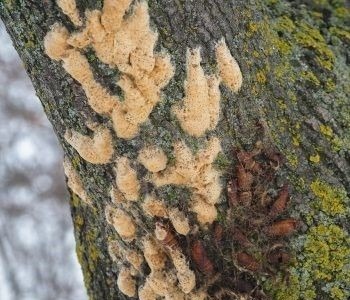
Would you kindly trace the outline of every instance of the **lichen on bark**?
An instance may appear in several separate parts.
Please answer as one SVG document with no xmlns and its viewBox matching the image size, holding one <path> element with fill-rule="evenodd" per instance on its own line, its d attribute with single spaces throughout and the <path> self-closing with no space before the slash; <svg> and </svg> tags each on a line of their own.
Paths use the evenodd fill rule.
<svg viewBox="0 0 350 300">
<path fill-rule="evenodd" d="M 293 204 L 289 211 L 294 217 L 303 221 L 302 231 L 289 242 L 296 255 L 290 270 L 290 287 L 282 279 L 279 285 L 259 275 L 254 278 L 254 284 L 263 283 L 272 299 L 325 298 L 346 299 L 349 292 L 345 284 L 349 274 L 339 271 L 340 265 L 333 265 L 337 258 L 343 267 L 349 263 L 348 248 L 348 214 L 350 177 L 349 158 L 350 138 L 349 83 L 349 9 L 345 1 L 285 1 L 279 0 L 257 1 L 166 1 L 148 0 L 152 25 L 158 29 L 159 37 L 155 50 L 168 52 L 176 69 L 173 79 L 165 89 L 163 101 L 157 104 L 149 117 L 150 121 L 140 127 L 140 137 L 130 141 L 118 140 L 115 151 L 135 161 L 143 145 L 155 145 L 164 150 L 170 164 L 175 164 L 173 149 L 174 139 L 184 141 L 194 153 L 204 147 L 206 138 L 196 139 L 179 130 L 177 120 L 170 113 L 172 106 L 184 97 L 183 83 L 186 77 L 185 68 L 186 49 L 202 45 L 203 68 L 206 74 L 216 73 L 215 44 L 224 35 L 228 46 L 239 63 L 245 78 L 241 92 L 237 96 L 221 86 L 222 114 L 217 129 L 209 134 L 218 136 L 222 141 L 223 152 L 214 163 L 227 178 L 235 164 L 231 154 L 233 146 L 251 150 L 261 132 L 259 128 L 265 128 L 265 143 L 273 143 L 285 156 L 287 163 L 280 171 L 279 177 L 291 181 Z M 83 160 L 63 139 L 66 128 L 73 128 L 86 136 L 92 133 L 85 125 L 87 121 L 104 122 L 112 129 L 106 117 L 97 115 L 90 107 L 81 86 L 67 75 L 60 65 L 53 62 L 44 55 L 43 40 L 51 25 L 59 20 L 71 31 L 74 27 L 53 1 L 38 2 L 14 0 L 0 2 L 0 13 L 33 81 L 46 113 L 53 125 L 65 151 L 93 203 L 91 207 L 73 194 L 71 200 L 72 214 L 75 226 L 78 258 L 82 265 L 87 289 L 92 299 L 126 299 L 119 292 L 116 283 L 119 267 L 108 255 L 108 243 L 119 238 L 105 220 L 104 211 L 110 192 L 111 182 L 115 181 L 112 165 L 92 165 Z M 87 50 L 87 59 L 100 83 L 119 95 L 122 91 L 115 83 L 122 75 L 101 62 L 92 50 Z M 170 207 L 181 207 L 192 223 L 195 219 L 188 211 L 191 191 L 183 187 L 166 186 L 156 195 L 166 199 Z M 222 267 L 222 261 L 211 241 L 211 228 L 198 234 L 214 263 Z M 76 1 L 81 17 L 86 9 L 102 9 L 103 1 Z M 227 205 L 223 195 L 219 204 L 217 221 L 225 225 Z M 140 220 L 151 230 L 155 227 L 153 218 L 142 216 Z M 146 175 L 146 169 L 137 166 L 141 177 Z M 141 185 L 142 194 L 148 192 L 149 185 Z M 322 254 L 314 251 L 318 245 L 323 247 Z M 324 265 L 319 264 L 326 256 L 329 261 Z M 196 274 L 200 281 L 205 280 L 201 274 Z M 322 273 L 331 273 L 326 278 Z"/>
</svg>

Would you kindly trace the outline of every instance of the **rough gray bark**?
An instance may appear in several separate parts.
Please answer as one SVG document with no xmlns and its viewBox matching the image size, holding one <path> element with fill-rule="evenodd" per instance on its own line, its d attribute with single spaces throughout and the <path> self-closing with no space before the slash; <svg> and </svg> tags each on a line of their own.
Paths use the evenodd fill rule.
<svg viewBox="0 0 350 300">
<path fill-rule="evenodd" d="M 219 157 L 216 164 L 224 173 L 223 180 L 227 181 L 232 175 L 236 162 L 231 150 L 235 147 L 251 150 L 264 133 L 263 143 L 265 147 L 278 148 L 287 162 L 278 172 L 279 182 L 289 182 L 293 201 L 288 212 L 304 223 L 297 235 L 287 242 L 296 257 L 293 276 L 299 280 L 297 291 L 275 291 L 265 280 L 266 275 L 237 271 L 230 256 L 232 241 L 225 242 L 220 251 L 212 242 L 212 227 L 200 230 L 192 239 L 201 239 L 221 276 L 211 287 L 212 298 L 221 288 L 238 292 L 231 278 L 236 276 L 256 285 L 267 285 L 267 298 L 284 299 L 315 299 L 314 290 L 318 299 L 346 299 L 349 292 L 345 279 L 334 275 L 338 272 L 335 267 L 313 266 L 332 274 L 330 281 L 313 277 L 312 284 L 306 283 L 300 274 L 305 267 L 301 262 L 304 254 L 311 258 L 312 250 L 303 249 L 303 241 L 313 237 L 309 229 L 335 225 L 345 231 L 349 229 L 345 211 L 335 214 L 316 203 L 332 202 L 335 191 L 342 191 L 341 203 L 346 207 L 350 188 L 349 150 L 350 146 L 349 59 L 349 3 L 342 1 L 234 1 L 218 0 L 212 1 L 148 0 L 152 22 L 159 33 L 158 47 L 169 52 L 176 67 L 176 74 L 164 91 L 164 99 L 152 112 L 149 123 L 142 127 L 141 134 L 130 142 L 114 137 L 118 155 L 127 155 L 134 159 L 144 143 L 157 144 L 170 154 L 174 139 L 183 139 L 195 150 L 204 140 L 195 140 L 181 131 L 170 111 L 170 106 L 183 97 L 183 83 L 185 76 L 186 49 L 202 46 L 203 67 L 209 72 L 215 70 L 214 44 L 224 36 L 231 51 L 239 63 L 244 77 L 243 87 L 239 94 L 233 94 L 222 86 L 222 118 L 213 134 L 220 137 L 225 155 Z M 67 75 L 60 63 L 54 62 L 44 54 L 43 40 L 51 25 L 58 21 L 74 31 L 73 26 L 52 0 L 39 1 L 1 0 L 0 14 L 39 96 L 45 111 L 57 134 L 65 153 L 72 161 L 93 201 L 93 208 L 86 206 L 73 194 L 71 200 L 72 216 L 74 221 L 78 256 L 83 269 L 86 286 L 91 299 L 127 299 L 118 290 L 116 283 L 118 267 L 110 258 L 107 249 L 109 239 L 119 238 L 106 222 L 104 210 L 109 201 L 109 188 L 114 180 L 113 165 L 92 165 L 83 160 L 74 149 L 67 144 L 63 137 L 66 128 L 72 128 L 85 134 L 89 132 L 85 124 L 87 120 L 109 123 L 88 106 L 86 97 L 80 85 Z M 100 63 L 92 51 L 87 54 L 97 78 L 114 93 L 121 93 L 115 83 L 119 74 Z M 164 199 L 187 209 L 186 191 L 168 187 L 158 192 Z M 218 206 L 220 222 L 226 230 L 234 225 L 235 220 L 228 219 L 226 195 L 222 195 L 224 201 Z M 102 9 L 101 1 L 82 1 L 77 1 L 81 12 L 93 8 Z M 330 290 L 321 289 L 324 283 L 330 283 L 341 290 L 344 295 L 335 297 Z M 316 182 L 324 183 L 323 198 L 310 187 Z M 151 232 L 154 228 L 154 222 L 144 218 L 145 228 Z M 197 282 L 204 282 L 209 279 L 196 270 Z M 144 193 L 153 187 L 145 184 L 141 187 Z M 346 248 L 346 242 L 342 240 L 337 248 Z"/>
</svg>

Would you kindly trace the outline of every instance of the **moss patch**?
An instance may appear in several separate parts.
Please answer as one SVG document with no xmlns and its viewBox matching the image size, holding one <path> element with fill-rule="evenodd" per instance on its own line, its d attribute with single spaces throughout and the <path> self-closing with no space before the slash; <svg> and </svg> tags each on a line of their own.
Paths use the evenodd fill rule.
<svg viewBox="0 0 350 300">
<path fill-rule="evenodd" d="M 350 271 L 349 267 L 350 261 L 350 240 L 348 234 L 341 228 L 335 225 L 321 225 L 310 228 L 307 234 L 303 251 L 303 256 L 290 271 L 289 285 L 286 285 L 280 277 L 274 286 L 270 283 L 266 286 L 276 300 L 295 300 L 300 299 L 311 300 L 315 299 L 322 294 L 322 297 L 317 299 L 331 299 L 344 300 L 348 299 L 350 292 L 348 285 L 350 278 Z"/>
<path fill-rule="evenodd" d="M 324 38 L 318 29 L 315 28 L 304 22 L 299 25 L 299 31 L 295 33 L 295 37 L 298 44 L 305 48 L 308 48 L 314 50 L 317 56 L 315 58 L 316 62 L 318 63 L 320 67 L 330 71 L 331 69 L 332 71 L 335 58 L 334 54 L 328 46 Z"/>
<path fill-rule="evenodd" d="M 314 194 L 317 198 L 316 204 L 316 208 L 320 209 L 326 213 L 332 216 L 339 214 L 343 214 L 347 211 L 344 205 L 346 198 L 346 191 L 340 188 L 333 187 L 319 180 L 316 180 L 311 183 L 311 189 Z"/>
<path fill-rule="evenodd" d="M 314 163 L 315 164 L 319 163 L 321 159 L 319 154 L 318 153 L 314 153 L 316 154 L 310 156 L 309 158 L 310 162 Z"/>
</svg>

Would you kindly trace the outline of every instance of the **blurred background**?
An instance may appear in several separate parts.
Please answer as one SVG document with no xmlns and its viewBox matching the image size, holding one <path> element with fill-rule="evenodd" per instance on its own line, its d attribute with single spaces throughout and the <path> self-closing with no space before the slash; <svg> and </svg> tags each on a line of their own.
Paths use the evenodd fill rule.
<svg viewBox="0 0 350 300">
<path fill-rule="evenodd" d="M 75 244 L 62 165 L 62 153 L 50 124 L 45 116 L 40 103 L 6 32 L 4 26 L 0 21 L 0 300 L 71 300 L 87 300 L 85 293 L 81 271 L 75 253 Z"/>
</svg>

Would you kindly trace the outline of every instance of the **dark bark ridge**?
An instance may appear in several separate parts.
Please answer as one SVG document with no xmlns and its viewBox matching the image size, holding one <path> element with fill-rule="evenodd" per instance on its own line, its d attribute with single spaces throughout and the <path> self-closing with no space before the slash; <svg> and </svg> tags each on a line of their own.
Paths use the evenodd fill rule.
<svg viewBox="0 0 350 300">
<path fill-rule="evenodd" d="M 202 46 L 203 64 L 208 72 L 214 69 L 214 42 L 224 36 L 240 65 L 245 79 L 241 93 L 236 97 L 222 87 L 223 117 L 215 133 L 222 139 L 225 155 L 219 157 L 218 164 L 229 175 L 234 162 L 230 153 L 233 146 L 251 149 L 258 138 L 257 121 L 267 129 L 268 141 L 273 141 L 286 158 L 288 164 L 279 173 L 280 178 L 289 178 L 293 188 L 292 198 L 299 200 L 290 208 L 294 216 L 304 221 L 303 232 L 289 244 L 298 256 L 292 270 L 292 287 L 276 289 L 276 284 L 267 283 L 276 299 L 325 298 L 346 299 L 349 292 L 346 286 L 346 274 L 341 271 L 348 258 L 347 246 L 349 225 L 346 221 L 349 187 L 349 78 L 349 13 L 345 2 L 298 1 L 291 3 L 284 1 L 268 1 L 262 2 L 218 1 L 149 1 L 151 17 L 160 35 L 159 46 L 170 53 L 176 66 L 175 77 L 164 91 L 164 99 L 151 114 L 151 123 L 143 128 L 138 138 L 130 142 L 117 139 L 117 152 L 134 158 L 145 142 L 160 145 L 171 156 L 173 137 L 184 139 L 194 150 L 202 144 L 181 132 L 169 112 L 174 100 L 182 98 L 186 47 Z M 104 215 L 110 184 L 114 179 L 112 165 L 96 166 L 83 161 L 74 150 L 65 143 L 63 135 L 67 126 L 86 134 L 90 131 L 84 126 L 87 119 L 107 122 L 102 117 L 95 114 L 88 105 L 82 88 L 64 72 L 61 66 L 44 55 L 42 42 L 51 25 L 59 19 L 69 28 L 74 29 L 52 0 L 39 3 L 7 0 L 0 4 L 2 17 L 31 78 L 48 117 L 52 123 L 66 153 L 79 173 L 89 194 L 94 201 L 94 208 L 86 207 L 76 196 L 72 196 L 72 214 L 76 230 L 78 256 L 83 267 L 86 285 L 92 299 L 125 299 L 117 290 L 116 281 L 118 267 L 111 262 L 107 250 L 107 241 L 119 237 L 105 224 Z M 115 84 L 115 72 L 98 62 L 93 52 L 87 54 L 90 63 L 96 66 L 96 73 L 105 85 L 119 92 Z M 170 187 L 159 192 L 161 197 L 179 205 L 188 191 Z M 214 254 L 215 250 L 210 242 L 210 232 L 199 232 L 209 253 Z M 82 13 L 87 8 L 101 8 L 101 2 L 78 1 Z M 219 206 L 219 221 L 225 220 L 227 205 L 225 201 Z M 338 248 L 335 252 L 316 253 L 319 245 Z M 319 262 L 323 260 L 322 254 L 330 259 L 322 266 Z M 144 219 L 146 226 L 153 228 L 154 224 Z M 305 278 L 305 270 L 312 278 Z M 342 261 L 340 265 L 335 264 L 336 259 Z M 265 279 L 258 275 L 258 281 Z"/>
</svg>

